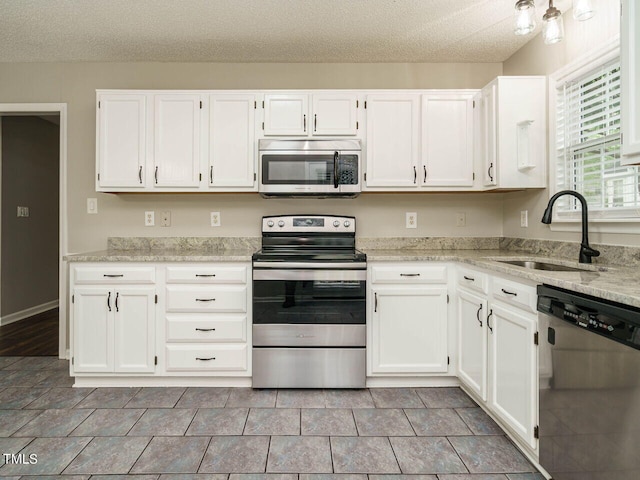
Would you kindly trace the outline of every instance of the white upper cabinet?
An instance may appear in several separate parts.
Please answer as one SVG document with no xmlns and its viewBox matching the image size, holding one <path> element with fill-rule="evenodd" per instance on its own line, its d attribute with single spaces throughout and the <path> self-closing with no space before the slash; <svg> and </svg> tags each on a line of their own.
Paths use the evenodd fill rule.
<svg viewBox="0 0 640 480">
<path fill-rule="evenodd" d="M 368 94 L 366 101 L 366 174 L 365 181 L 367 189 L 374 187 L 392 187 L 396 189 L 417 188 L 419 184 L 418 173 L 418 167 L 420 160 L 420 94 L 399 94 Z"/>
<path fill-rule="evenodd" d="M 255 186 L 256 166 L 255 114 L 256 97 L 252 94 L 216 94 L 209 96 L 209 150 L 208 181 L 209 187 L 224 189 L 253 190 Z"/>
<path fill-rule="evenodd" d="M 623 143 L 621 164 L 640 164 L 640 93 L 639 89 L 640 81 L 640 5 L 637 0 L 622 0 L 621 39 L 621 91 L 622 99 L 621 106 Z"/>
<path fill-rule="evenodd" d="M 200 177 L 201 99 L 200 94 L 159 94 L 154 96 L 153 156 L 154 160 L 153 182 L 155 187 L 199 187 Z"/>
<path fill-rule="evenodd" d="M 422 96 L 422 149 L 421 184 L 426 187 L 472 187 L 474 178 L 473 165 L 474 145 L 473 141 L 474 133 L 473 93 L 465 94 L 453 92 L 449 93 L 429 94 Z"/>
<path fill-rule="evenodd" d="M 98 95 L 97 110 L 97 122 L 96 163 L 98 172 L 96 186 L 97 191 L 109 190 L 115 187 L 124 187 L 132 189 L 143 189 L 146 181 L 146 174 L 145 167 L 147 143 L 146 131 L 147 125 L 147 98 L 145 94 L 123 93 Z"/>
<path fill-rule="evenodd" d="M 511 188 L 546 188 L 546 140 L 547 136 L 546 77 L 539 76 L 513 77 L 499 77 L 483 89 L 480 98 L 480 143 L 477 147 L 482 158 L 484 183 L 484 187 Z"/>
<path fill-rule="evenodd" d="M 264 116 L 263 135 L 268 136 L 356 136 L 358 127 L 357 118 L 358 96 L 354 93 L 336 93 L 321 94 L 295 94 L 291 93 L 283 94 L 264 94 Z"/>
</svg>

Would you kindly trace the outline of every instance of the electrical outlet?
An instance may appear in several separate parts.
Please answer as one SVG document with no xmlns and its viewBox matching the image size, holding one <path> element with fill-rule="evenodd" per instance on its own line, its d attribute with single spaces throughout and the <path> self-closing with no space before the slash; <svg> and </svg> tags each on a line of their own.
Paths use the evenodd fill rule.
<svg viewBox="0 0 640 480">
<path fill-rule="evenodd" d="M 417 212 L 406 212 L 406 228 L 417 228 Z"/>
<path fill-rule="evenodd" d="M 98 213 L 98 209 L 97 198 L 87 198 L 87 213 L 90 214 L 96 214 Z"/>
<path fill-rule="evenodd" d="M 465 212 L 460 212 L 456 213 L 456 226 L 458 227 L 462 227 L 466 226 L 466 216 Z"/>
<path fill-rule="evenodd" d="M 214 227 L 220 227 L 221 225 L 221 219 L 220 212 L 211 212 L 211 226 Z"/>
<path fill-rule="evenodd" d="M 163 212 L 162 213 L 161 222 L 161 226 L 163 227 L 167 227 L 171 226 L 171 212 L 169 211 L 165 211 Z"/>
<path fill-rule="evenodd" d="M 23 206 L 18 206 L 17 209 L 17 217 L 29 217 L 29 207 Z"/>
<path fill-rule="evenodd" d="M 528 210 L 524 210 L 519 213 L 521 214 L 520 221 L 520 226 L 525 228 L 528 227 Z"/>
<path fill-rule="evenodd" d="M 154 226 L 155 224 L 155 215 L 154 211 L 146 211 L 145 214 L 145 226 Z"/>
</svg>

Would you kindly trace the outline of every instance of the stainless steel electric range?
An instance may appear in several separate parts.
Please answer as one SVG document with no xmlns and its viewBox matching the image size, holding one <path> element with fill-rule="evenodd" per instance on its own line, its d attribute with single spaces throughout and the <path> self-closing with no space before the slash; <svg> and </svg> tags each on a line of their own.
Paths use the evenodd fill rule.
<svg viewBox="0 0 640 480">
<path fill-rule="evenodd" d="M 365 386 L 366 294 L 366 255 L 355 249 L 356 218 L 330 215 L 289 215 L 262 217 L 262 249 L 253 255 L 253 388 L 361 388 Z"/>
</svg>

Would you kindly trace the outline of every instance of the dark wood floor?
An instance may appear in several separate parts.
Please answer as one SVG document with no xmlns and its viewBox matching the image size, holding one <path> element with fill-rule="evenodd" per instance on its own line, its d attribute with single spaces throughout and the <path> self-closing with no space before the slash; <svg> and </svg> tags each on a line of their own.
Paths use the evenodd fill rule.
<svg viewBox="0 0 640 480">
<path fill-rule="evenodd" d="M 59 347 L 59 310 L 56 308 L 29 318 L 0 327 L 0 356 L 57 356 Z"/>
</svg>

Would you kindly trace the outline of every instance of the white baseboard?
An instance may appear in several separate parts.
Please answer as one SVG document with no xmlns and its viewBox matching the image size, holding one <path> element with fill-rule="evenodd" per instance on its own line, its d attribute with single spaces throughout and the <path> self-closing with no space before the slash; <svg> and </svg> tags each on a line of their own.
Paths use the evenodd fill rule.
<svg viewBox="0 0 640 480">
<path fill-rule="evenodd" d="M 37 314 L 50 310 L 59 306 L 59 302 L 57 299 L 52 301 L 48 302 L 20 311 L 7 315 L 0 317 L 0 326 L 2 326 L 19 321 Z"/>
</svg>

